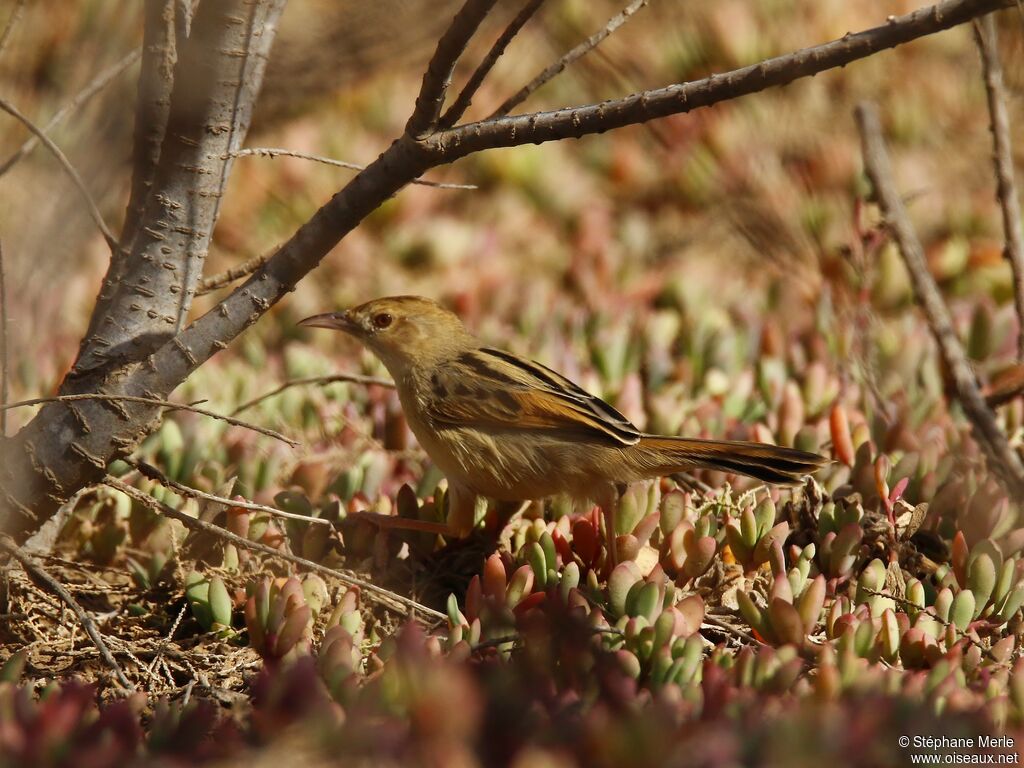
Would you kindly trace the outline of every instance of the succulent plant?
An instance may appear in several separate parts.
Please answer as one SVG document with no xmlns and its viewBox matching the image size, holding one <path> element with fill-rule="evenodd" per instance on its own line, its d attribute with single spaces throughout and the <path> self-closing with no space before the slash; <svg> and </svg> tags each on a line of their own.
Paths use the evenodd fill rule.
<svg viewBox="0 0 1024 768">
<path fill-rule="evenodd" d="M 708 513 L 698 516 L 694 513 L 689 495 L 674 489 L 662 498 L 659 521 L 661 536 L 659 562 L 666 573 L 680 584 L 695 580 L 708 571 L 718 551 L 718 521 L 715 515 Z"/>
<path fill-rule="evenodd" d="M 247 587 L 248 596 L 245 606 L 245 616 L 250 645 L 268 662 L 274 662 L 308 652 L 313 614 L 312 607 L 307 603 L 302 582 L 293 576 L 286 579 L 271 580 L 265 576 Z"/>
<path fill-rule="evenodd" d="M 355 588 L 346 591 L 328 619 L 326 631 L 316 654 L 317 669 L 333 699 L 338 703 L 344 705 L 351 701 L 357 689 L 363 660 L 362 647 L 364 640 L 364 623 L 359 607 L 359 590 Z"/>
<path fill-rule="evenodd" d="M 807 636 L 815 632 L 820 620 L 826 595 L 826 581 L 822 573 L 805 582 L 801 591 L 794 593 L 789 576 L 781 568 L 776 570 L 764 606 L 759 606 L 751 595 L 741 590 L 735 593 L 741 614 L 755 632 L 767 642 L 776 645 L 792 644 L 798 647 L 805 645 Z M 776 542 L 777 558 L 781 558 L 781 549 Z"/>
<path fill-rule="evenodd" d="M 725 526 L 725 538 L 734 559 L 748 572 L 767 562 L 772 548 L 775 543 L 783 544 L 788 537 L 790 530 L 788 521 L 776 522 L 776 508 L 770 498 L 766 498 L 754 507 L 744 506 L 740 512 L 738 520 L 728 519 Z"/>
<path fill-rule="evenodd" d="M 220 576 L 208 577 L 193 570 L 186 578 L 185 595 L 194 618 L 204 631 L 215 631 L 223 634 L 229 632 L 232 624 L 232 600 L 223 581 Z"/>
</svg>

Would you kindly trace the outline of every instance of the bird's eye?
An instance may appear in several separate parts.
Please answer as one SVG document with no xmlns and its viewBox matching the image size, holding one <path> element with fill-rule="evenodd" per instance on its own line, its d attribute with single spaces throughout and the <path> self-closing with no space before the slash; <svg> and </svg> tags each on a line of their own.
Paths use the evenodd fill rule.
<svg viewBox="0 0 1024 768">
<path fill-rule="evenodd" d="M 372 322 L 375 328 L 380 329 L 384 329 L 390 326 L 393 321 L 392 315 L 388 313 L 382 312 L 373 316 Z"/>
</svg>

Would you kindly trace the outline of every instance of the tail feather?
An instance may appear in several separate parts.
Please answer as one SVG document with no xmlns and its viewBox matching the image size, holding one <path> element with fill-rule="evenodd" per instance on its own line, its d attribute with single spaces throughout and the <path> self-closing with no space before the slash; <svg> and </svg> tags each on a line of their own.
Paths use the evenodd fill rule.
<svg viewBox="0 0 1024 768">
<path fill-rule="evenodd" d="M 633 449 L 634 461 L 638 468 L 651 476 L 664 475 L 696 468 L 712 469 L 741 474 L 772 484 L 792 484 L 801 482 L 803 477 L 814 473 L 830 461 L 816 454 L 768 444 L 742 441 L 725 441 L 645 435 Z"/>
</svg>

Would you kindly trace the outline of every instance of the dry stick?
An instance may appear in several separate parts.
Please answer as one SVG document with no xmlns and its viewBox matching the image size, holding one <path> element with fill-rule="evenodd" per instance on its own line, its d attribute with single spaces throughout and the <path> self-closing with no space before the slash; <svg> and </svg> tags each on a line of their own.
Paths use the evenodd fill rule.
<svg viewBox="0 0 1024 768">
<path fill-rule="evenodd" d="M 234 426 L 245 428 L 286 443 L 293 447 L 300 446 L 300 442 L 287 437 L 277 431 L 259 426 L 227 416 L 186 404 L 175 403 L 161 399 L 148 397 L 91 393 L 36 398 L 3 405 L 0 410 L 5 411 L 9 409 L 53 402 L 69 402 L 85 400 L 97 400 L 135 403 L 171 409 L 188 411 L 222 421 Z"/>
<path fill-rule="evenodd" d="M 216 536 L 240 547 L 282 559 L 337 579 L 348 585 L 357 587 L 375 598 L 382 605 L 403 615 L 410 609 L 435 619 L 447 621 L 446 615 L 421 604 L 410 598 L 392 592 L 344 571 L 333 569 L 300 557 L 242 537 L 214 524 L 194 518 L 173 508 L 138 489 L 107 475 L 103 483 L 122 492 L 162 515 L 179 521 L 188 529 Z"/>
<path fill-rule="evenodd" d="M 277 252 L 278 247 L 251 258 L 241 264 L 223 272 L 200 281 L 195 294 L 197 296 L 209 293 L 224 287 L 235 281 L 251 274 L 261 267 Z"/>
<path fill-rule="evenodd" d="M 6 406 L 8 399 L 9 391 L 8 351 L 7 304 L 5 282 L 5 272 L 3 258 L 3 248 L 2 241 L 0 241 L 0 406 Z M 0 437 L 6 437 L 7 417 L 6 408 L 0 410 Z"/>
<path fill-rule="evenodd" d="M 96 204 L 77 171 L 66 156 L 60 149 L 46 134 L 6 100 L 0 98 L 0 108 L 21 122 L 29 130 L 36 135 L 39 139 L 53 154 L 79 190 L 87 205 L 90 214 L 112 251 L 116 253 L 119 247 L 116 240 L 106 225 Z"/>
<path fill-rule="evenodd" d="M 630 17 L 647 4 L 648 0 L 634 0 L 626 8 L 609 20 L 603 28 L 568 52 L 541 72 L 531 81 L 503 103 L 488 119 L 500 118 L 506 115 L 542 86 L 559 74 L 570 65 L 594 49 L 605 39 L 628 21 Z"/>
<path fill-rule="evenodd" d="M 0 34 L 0 55 L 5 48 L 14 29 L 17 25 L 23 13 L 26 0 L 17 0 L 17 3 L 10 15 L 2 34 Z"/>
<path fill-rule="evenodd" d="M 365 165 L 342 161 L 331 158 L 280 148 L 247 148 L 230 153 L 230 157 L 258 156 L 265 157 L 290 157 L 307 160 L 342 168 L 359 171 L 365 170 Z M 436 182 L 422 179 L 414 179 L 410 183 L 441 189 L 466 190 L 474 190 L 478 189 L 477 185 Z"/>
<path fill-rule="evenodd" d="M 134 692 L 135 688 L 129 681 L 109 649 L 94 622 L 69 592 L 40 565 L 18 548 L 7 536 L 0 537 L 0 548 L 20 563 L 26 573 L 36 581 L 41 583 L 51 592 L 59 597 L 73 612 L 106 663 L 112 670 L 121 686 L 129 691 Z"/>
<path fill-rule="evenodd" d="M 517 16 L 512 20 L 470 77 L 452 105 L 439 120 L 438 128 L 445 129 L 454 126 L 471 104 L 473 97 L 498 60 L 504 53 L 508 46 L 522 28 L 543 4 L 544 0 L 529 0 Z"/>
<path fill-rule="evenodd" d="M 232 412 L 233 416 L 283 392 L 292 387 L 306 385 L 324 385 L 339 382 L 347 382 L 368 385 L 377 385 L 389 388 L 394 388 L 395 384 L 392 380 L 388 379 L 357 374 L 336 374 L 325 376 L 301 378 L 287 381 L 275 389 L 240 405 Z"/>
<path fill-rule="evenodd" d="M 291 519 L 312 524 L 325 525 L 333 529 L 334 525 L 329 520 L 285 511 L 280 509 L 241 499 L 233 499 L 205 492 L 170 479 L 158 468 L 146 462 L 125 457 L 122 461 L 138 470 L 143 476 L 177 492 L 181 496 L 194 499 L 222 504 L 226 506 L 268 513 L 273 516 L 281 518 Z"/>
<path fill-rule="evenodd" d="M 434 131 L 437 126 L 454 67 L 483 20 L 490 13 L 497 0 L 467 0 L 439 41 L 422 80 L 421 88 L 416 99 L 414 110 L 405 127 L 405 134 L 415 139 L 423 138 Z"/>
<path fill-rule="evenodd" d="M 954 381 L 956 397 L 973 427 L 974 433 L 997 469 L 1002 469 L 997 473 L 1015 496 L 1024 493 L 1024 466 L 1019 455 L 1012 449 L 983 398 L 939 290 L 927 267 L 922 247 L 910 222 L 894 180 L 876 109 L 872 104 L 862 103 L 854 110 L 862 140 L 865 169 L 874 189 L 874 193 L 896 242 L 910 276 L 916 299 L 921 304 L 943 360 Z"/>
<path fill-rule="evenodd" d="M 974 22 L 974 35 L 981 57 L 984 80 L 990 117 L 990 128 L 993 138 L 993 159 L 997 184 L 997 197 L 1001 210 L 1005 241 L 1004 254 L 1010 264 L 1013 277 L 1014 302 L 1019 324 L 1017 343 L 1017 360 L 1024 363 L 1024 227 L 1021 220 L 1019 199 L 1016 186 L 1012 153 L 1011 131 L 1001 64 L 997 44 L 997 29 L 992 14 Z"/>
<path fill-rule="evenodd" d="M 47 135 L 68 116 L 77 110 L 103 89 L 119 75 L 125 71 L 141 57 L 142 49 L 138 48 L 128 54 L 119 61 L 99 74 L 81 91 L 54 114 L 42 127 L 42 132 Z M 0 165 L 0 176 L 2 176 L 31 152 L 39 143 L 39 138 L 34 135 L 28 139 Z"/>
</svg>

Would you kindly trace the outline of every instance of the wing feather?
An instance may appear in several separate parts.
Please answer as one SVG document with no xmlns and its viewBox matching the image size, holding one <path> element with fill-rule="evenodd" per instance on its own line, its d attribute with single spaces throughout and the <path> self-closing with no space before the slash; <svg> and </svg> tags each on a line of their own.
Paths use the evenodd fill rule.
<svg viewBox="0 0 1024 768">
<path fill-rule="evenodd" d="M 613 407 L 543 365 L 497 350 L 483 348 L 461 354 L 451 365 L 436 371 L 431 381 L 434 395 L 428 407 L 433 419 L 443 423 L 482 427 L 529 429 L 541 431 L 557 431 L 625 446 L 639 443 L 641 432 Z"/>
</svg>

